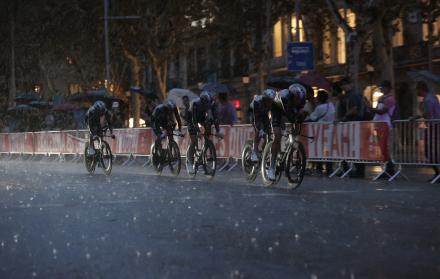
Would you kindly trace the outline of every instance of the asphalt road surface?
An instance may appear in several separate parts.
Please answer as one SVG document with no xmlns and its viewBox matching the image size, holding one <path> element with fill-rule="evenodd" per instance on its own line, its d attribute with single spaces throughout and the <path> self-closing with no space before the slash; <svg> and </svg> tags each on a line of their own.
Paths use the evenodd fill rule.
<svg viewBox="0 0 440 279">
<path fill-rule="evenodd" d="M 306 177 L 302 186 L 295 191 L 262 187 L 259 181 L 254 184 L 246 183 L 239 172 L 221 173 L 211 182 L 201 176 L 194 180 L 188 179 L 184 173 L 177 179 L 168 175 L 157 176 L 148 168 L 115 166 L 110 178 L 103 175 L 98 171 L 94 176 L 87 175 L 82 164 L 38 162 L 0 161 L 0 278 L 265 278 L 440 278 L 440 185 L 404 182 L 385 183 L 354 179 L 347 180 Z"/>
</svg>

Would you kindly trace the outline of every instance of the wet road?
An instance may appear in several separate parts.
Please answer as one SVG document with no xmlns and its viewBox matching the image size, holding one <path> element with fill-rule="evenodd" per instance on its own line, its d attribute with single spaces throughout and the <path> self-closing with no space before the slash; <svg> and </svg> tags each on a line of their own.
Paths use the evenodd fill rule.
<svg viewBox="0 0 440 279">
<path fill-rule="evenodd" d="M 374 183 L 364 180 L 344 180 L 307 177 L 300 189 L 290 192 L 280 189 L 273 189 L 247 183 L 242 179 L 239 172 L 221 173 L 211 182 L 204 179 L 190 180 L 184 175 L 176 179 L 165 174 L 160 177 L 141 167 L 116 167 L 109 178 L 99 173 L 92 176 L 85 174 L 83 164 L 0 161 L 0 278 L 312 278 L 440 278 L 440 186 L 423 183 Z"/>
</svg>

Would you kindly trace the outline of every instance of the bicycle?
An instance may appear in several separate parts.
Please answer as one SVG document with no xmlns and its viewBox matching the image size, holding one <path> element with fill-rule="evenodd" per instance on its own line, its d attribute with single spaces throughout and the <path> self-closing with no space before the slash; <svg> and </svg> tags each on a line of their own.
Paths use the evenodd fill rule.
<svg viewBox="0 0 440 279">
<path fill-rule="evenodd" d="M 102 168 L 105 175 L 110 175 L 112 170 L 113 157 L 112 152 L 110 146 L 103 138 L 108 137 L 115 139 L 115 135 L 107 136 L 106 133 L 109 128 L 103 128 L 103 135 L 94 135 L 92 139 L 94 154 L 89 155 L 89 151 L 90 141 L 86 142 L 85 146 L 84 155 L 85 161 L 84 159 L 86 169 L 90 175 L 95 172 L 96 166 Z M 90 134 L 91 137 L 91 131 Z"/>
<path fill-rule="evenodd" d="M 287 189 L 297 189 L 301 184 L 303 180 L 307 162 L 305 150 L 303 144 L 298 140 L 301 135 L 301 123 L 293 123 L 290 132 L 287 136 L 288 138 L 284 151 L 280 152 L 277 156 L 275 170 L 276 180 L 274 181 L 268 179 L 267 173 L 270 167 L 271 149 L 273 143 L 273 139 L 267 143 L 264 149 L 262 157 L 261 170 L 264 185 L 267 186 L 273 185 L 279 182 L 283 171 L 284 171 L 288 181 L 288 185 Z M 309 137 L 303 136 L 312 140 L 314 137 Z"/>
<path fill-rule="evenodd" d="M 178 176 L 180 174 L 181 166 L 181 159 L 180 152 L 178 144 L 174 140 L 173 136 L 177 136 L 184 137 L 184 134 L 178 134 L 170 133 L 168 140 L 167 147 L 164 149 L 162 145 L 158 148 L 154 142 L 151 148 L 151 163 L 153 167 L 157 174 L 161 174 L 162 170 L 168 164 L 171 172 L 174 176 Z"/>
<path fill-rule="evenodd" d="M 257 152 L 258 157 L 258 161 L 255 161 L 257 162 L 251 160 L 251 156 L 253 151 L 253 142 L 254 141 L 250 140 L 245 143 L 245 144 L 243 148 L 242 155 L 242 170 L 246 178 L 249 182 L 252 182 L 256 179 L 258 172 L 261 168 L 261 164 L 262 152 Z M 266 145 L 266 144 L 269 140 L 270 135 L 266 135 L 265 134 L 262 149 L 263 151 Z M 264 137 L 260 137 L 260 139 L 262 138 Z"/>
<path fill-rule="evenodd" d="M 199 141 L 195 144 L 189 146 L 187 150 L 186 159 L 186 167 L 188 174 L 193 179 L 196 175 L 200 166 L 203 166 L 204 171 L 206 176 L 214 177 L 216 172 L 217 166 L 217 162 L 216 151 L 215 147 L 213 143 L 209 138 L 209 134 L 205 133 L 203 136 L 203 145 L 199 148 Z M 222 139 L 222 136 L 218 135 L 212 135 L 214 136 Z M 192 172 L 190 171 L 192 168 Z"/>
</svg>

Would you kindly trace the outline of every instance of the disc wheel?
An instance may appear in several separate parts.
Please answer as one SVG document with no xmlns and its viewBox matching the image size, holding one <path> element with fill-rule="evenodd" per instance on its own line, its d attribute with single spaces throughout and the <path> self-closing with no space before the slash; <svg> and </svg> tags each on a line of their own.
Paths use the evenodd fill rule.
<svg viewBox="0 0 440 279">
<path fill-rule="evenodd" d="M 285 170 L 288 181 L 288 189 L 294 189 L 298 188 L 301 184 L 303 180 L 307 164 L 306 161 L 306 154 L 303 146 L 301 142 L 296 142 L 290 153 L 287 157 L 286 168 Z"/>
<path fill-rule="evenodd" d="M 203 155 L 203 159 L 205 175 L 212 177 L 214 177 L 216 172 L 217 164 L 216 150 L 214 145 L 212 141 L 210 140 L 206 140 Z"/>
<path fill-rule="evenodd" d="M 103 170 L 105 175 L 110 175 L 112 170 L 113 158 L 110 146 L 109 145 L 107 142 L 103 141 L 102 143 L 101 150 L 101 162 Z"/>
<path fill-rule="evenodd" d="M 151 147 L 151 164 L 155 172 L 160 175 L 162 171 L 161 162 L 160 156 L 158 148 L 156 148 L 156 144 L 154 142 Z"/>
<path fill-rule="evenodd" d="M 180 172 L 181 168 L 181 159 L 179 147 L 175 141 L 171 141 L 169 144 L 168 154 L 169 156 L 169 165 L 171 173 L 175 176 L 178 176 Z"/>
<path fill-rule="evenodd" d="M 255 181 L 258 171 L 258 163 L 256 163 L 252 162 L 251 157 L 253 149 L 253 147 L 252 142 L 247 142 L 244 146 L 242 153 L 242 169 L 243 173 L 248 181 L 251 182 Z"/>
<path fill-rule="evenodd" d="M 185 165 L 186 163 L 186 169 L 189 177 L 193 178 L 196 176 L 197 172 L 197 170 L 195 162 L 195 146 L 190 144 L 187 149 L 186 156 Z"/>
<path fill-rule="evenodd" d="M 86 142 L 84 152 L 84 161 L 86 169 L 87 170 L 89 174 L 93 174 L 95 171 L 96 165 L 97 163 L 95 159 L 95 156 L 89 156 L 88 152 L 89 148 L 89 142 Z"/>
<path fill-rule="evenodd" d="M 264 187 L 265 186 L 270 186 L 275 184 L 280 180 L 281 176 L 280 166 L 279 166 L 278 161 L 277 159 L 276 170 L 276 180 L 274 181 L 269 179 L 268 176 L 268 172 L 270 168 L 270 162 L 272 153 L 271 150 L 273 143 L 273 141 L 269 141 L 266 145 L 263 152 L 261 163 L 261 173 Z"/>
</svg>

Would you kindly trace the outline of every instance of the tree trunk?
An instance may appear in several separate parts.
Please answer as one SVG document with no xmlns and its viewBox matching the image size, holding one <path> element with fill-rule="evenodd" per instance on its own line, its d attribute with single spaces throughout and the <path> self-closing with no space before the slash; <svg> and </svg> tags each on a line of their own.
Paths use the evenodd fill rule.
<svg viewBox="0 0 440 279">
<path fill-rule="evenodd" d="M 10 29 L 11 51 L 11 67 L 10 80 L 9 93 L 9 97 L 8 104 L 9 102 L 9 107 L 13 107 L 15 103 L 14 99 L 15 99 L 16 95 L 16 91 L 15 60 L 15 24 L 14 13 L 13 8 L 14 10 L 13 2 L 11 2 L 10 20 Z"/>
<path fill-rule="evenodd" d="M 360 55 L 362 48 L 362 41 L 356 35 L 346 36 L 347 40 L 346 49 L 347 53 L 346 70 L 346 76 L 351 78 L 356 92 L 360 92 L 359 89 L 359 83 L 358 79 L 359 73 Z"/>
<path fill-rule="evenodd" d="M 126 50 L 124 50 L 124 53 L 127 58 L 130 62 L 131 68 L 131 85 L 133 86 L 140 87 L 141 83 L 141 79 L 140 75 L 141 69 L 141 62 L 139 57 L 133 54 Z M 136 93 L 132 93 L 131 96 L 131 114 L 133 118 L 133 127 L 137 128 L 140 127 L 140 94 Z"/>
<path fill-rule="evenodd" d="M 382 80 L 389 80 L 394 85 L 394 66 L 392 46 L 391 35 L 392 31 L 390 28 L 391 22 L 387 22 L 383 24 L 382 20 L 378 20 L 374 26 L 374 30 L 373 35 L 375 46 L 375 52 L 377 59 L 377 64 L 375 68 L 380 71 L 380 75 Z"/>
<path fill-rule="evenodd" d="M 159 97 L 163 100 L 167 99 L 166 98 L 167 92 L 167 80 L 168 68 L 167 63 L 161 64 L 156 62 L 153 66 L 157 82 L 160 95 Z"/>
</svg>

